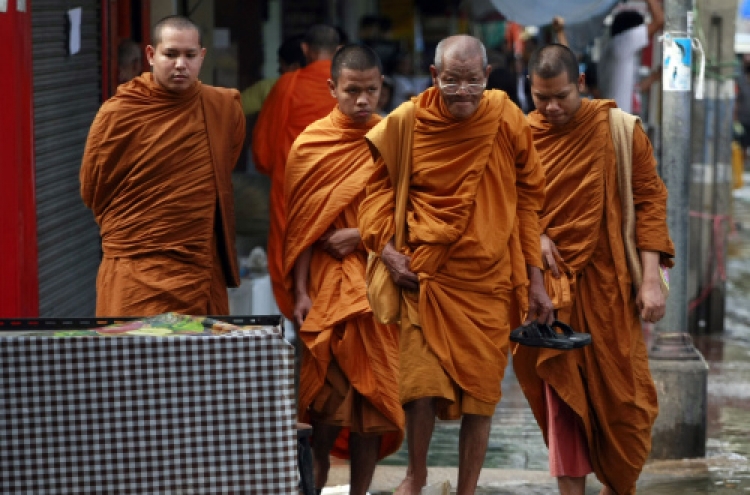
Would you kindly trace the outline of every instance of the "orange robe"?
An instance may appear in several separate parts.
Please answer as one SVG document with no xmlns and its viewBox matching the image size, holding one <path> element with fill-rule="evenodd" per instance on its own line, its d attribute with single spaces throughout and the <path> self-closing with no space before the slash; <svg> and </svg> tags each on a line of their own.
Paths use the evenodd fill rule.
<svg viewBox="0 0 750 495">
<path fill-rule="evenodd" d="M 366 296 L 365 271 L 367 253 L 363 245 L 339 261 L 314 245 L 328 229 L 356 228 L 358 207 L 363 197 L 367 180 L 375 169 L 364 136 L 381 118 L 375 115 L 363 126 L 357 126 L 336 107 L 328 116 L 310 125 L 295 142 L 289 157 L 286 174 L 287 220 L 284 255 L 284 281 L 289 297 L 293 299 L 294 265 L 301 253 L 309 247 L 313 247 L 308 286 L 313 305 L 298 334 L 305 346 L 301 369 L 298 405 L 301 419 L 306 420 L 310 409 L 317 409 L 316 414 L 324 413 L 323 421 L 345 426 L 333 454 L 348 458 L 348 442 L 344 441 L 349 431 L 383 434 L 380 451 L 381 459 L 399 449 L 404 435 L 404 414 L 398 398 L 398 327 L 378 324 L 374 319 Z M 343 400 L 329 398 L 340 393 L 329 369 L 333 361 L 348 382 Z M 325 404 L 330 399 L 336 405 L 333 415 Z"/>
<path fill-rule="evenodd" d="M 400 349 L 401 361 L 400 397 L 402 403 L 429 396 L 445 399 L 439 402 L 438 416 L 451 419 L 466 413 L 492 415 L 501 395 L 500 385 L 507 362 L 512 298 L 516 277 L 526 280 L 526 264 L 540 266 L 539 211 L 543 203 L 544 177 L 523 113 L 501 91 L 486 91 L 473 117 L 459 122 L 449 114 L 438 91 L 432 87 L 414 99 L 416 108 L 407 220 L 408 230 L 406 254 L 411 255 L 411 270 L 419 276 L 419 294 L 405 293 L 402 298 Z M 367 135 L 377 152 L 379 167 L 368 186 L 366 199 L 360 207 L 359 224 L 365 246 L 378 254 L 394 234 L 394 193 L 386 166 L 399 158 L 399 134 L 390 131 L 404 116 L 405 104 L 398 108 Z"/>
<path fill-rule="evenodd" d="M 291 319 L 293 303 L 284 288 L 283 275 L 283 236 L 286 221 L 284 193 L 285 167 L 290 149 L 297 136 L 311 123 L 326 116 L 336 105 L 336 100 L 332 96 L 326 82 L 330 76 L 331 63 L 328 59 L 311 63 L 304 68 L 284 74 L 279 79 L 264 102 L 254 128 L 252 150 L 256 170 L 271 177 L 270 203 L 269 207 L 270 221 L 268 239 L 268 267 L 277 304 L 284 315 Z"/>
<path fill-rule="evenodd" d="M 97 316 L 147 316 L 171 311 L 189 314 L 228 314 L 227 285 L 237 286 L 239 282 L 235 245 L 235 217 L 231 174 L 242 148 L 245 125 L 237 91 L 203 85 L 199 82 L 185 93 L 176 94 L 162 88 L 146 73 L 119 87 L 116 95 L 103 104 L 90 129 L 80 171 L 81 193 L 84 202 L 93 212 L 101 231 L 103 256 L 97 280 Z"/>
<path fill-rule="evenodd" d="M 529 120 L 547 177 L 546 197 L 541 226 L 557 247 L 562 259 L 558 261 L 566 275 L 560 280 L 553 279 L 549 271 L 545 272 L 545 281 L 561 320 L 570 323 L 575 331 L 592 333 L 592 345 L 580 350 L 560 351 L 516 346 L 513 367 L 546 439 L 548 434 L 545 412 L 543 381 L 548 383 L 581 419 L 587 439 L 593 468 L 599 479 L 619 495 L 635 494 L 635 484 L 650 451 L 652 425 L 657 413 L 657 397 L 648 367 L 648 359 L 621 237 L 622 211 L 617 185 L 615 155 L 609 127 L 609 109 L 615 105 L 611 100 L 585 100 L 569 124 L 553 127 L 537 112 L 530 114 Z M 670 266 L 674 251 L 666 224 L 666 188 L 656 172 L 652 148 L 643 130 L 636 125 L 633 141 L 633 194 L 636 213 L 636 242 L 638 249 L 662 252 L 662 262 Z M 569 286 L 569 296 L 561 297 L 561 285 Z"/>
</svg>

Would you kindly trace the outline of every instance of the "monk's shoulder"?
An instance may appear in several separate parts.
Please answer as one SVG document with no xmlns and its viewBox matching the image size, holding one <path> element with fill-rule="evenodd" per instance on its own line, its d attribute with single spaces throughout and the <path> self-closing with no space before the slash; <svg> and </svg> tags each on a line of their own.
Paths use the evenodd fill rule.
<svg viewBox="0 0 750 495">
<path fill-rule="evenodd" d="M 201 89 L 205 97 L 213 99 L 230 101 L 235 100 L 239 102 L 241 98 L 240 94 L 238 90 L 234 88 L 230 88 L 207 85 L 203 85 Z"/>
</svg>

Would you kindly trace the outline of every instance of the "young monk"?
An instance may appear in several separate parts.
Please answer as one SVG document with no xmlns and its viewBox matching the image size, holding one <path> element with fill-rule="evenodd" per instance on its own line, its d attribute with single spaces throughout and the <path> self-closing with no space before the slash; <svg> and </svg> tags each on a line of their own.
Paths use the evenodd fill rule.
<svg viewBox="0 0 750 495">
<path fill-rule="evenodd" d="M 301 419 L 312 422 L 315 483 L 319 490 L 325 486 L 330 465 L 329 457 L 338 436 L 336 455 L 351 457 L 351 495 L 366 495 L 377 460 L 396 451 L 403 440 L 404 414 L 398 399 L 398 328 L 375 323 L 367 298 L 364 274 L 367 257 L 355 222 L 367 179 L 375 170 L 364 135 L 381 119 L 375 113 L 383 78 L 381 62 L 373 50 L 363 45 L 346 45 L 334 56 L 328 86 L 338 105 L 328 116 L 310 125 L 297 139 L 292 147 L 286 169 L 287 221 L 284 256 L 284 283 L 294 303 L 294 317 L 304 348 L 300 380 L 299 409 Z"/>
<path fill-rule="evenodd" d="M 271 177 L 271 188 L 269 202 L 268 267 L 277 304 L 283 314 L 288 318 L 292 317 L 293 303 L 285 289 L 283 278 L 283 234 L 286 221 L 284 191 L 285 166 L 291 146 L 299 134 L 311 123 L 326 116 L 335 106 L 336 100 L 330 97 L 330 91 L 327 82 L 330 74 L 331 60 L 339 44 L 339 36 L 335 28 L 324 25 L 314 25 L 307 31 L 302 47 L 307 63 L 304 68 L 283 74 L 275 84 L 263 104 L 253 132 L 252 152 L 256 170 Z"/>
<path fill-rule="evenodd" d="M 367 250 L 380 254 L 396 283 L 402 287 L 400 350 L 400 398 L 406 412 L 409 461 L 406 478 L 395 492 L 400 495 L 418 495 L 427 480 L 427 453 L 436 417 L 462 420 L 459 443 L 458 495 L 474 494 L 485 454 L 493 415 L 501 394 L 500 386 L 507 360 L 511 325 L 521 323 L 512 316 L 514 289 L 530 283 L 528 290 L 529 318 L 551 323 L 552 306 L 542 284 L 538 210 L 543 206 L 544 175 L 531 140 L 531 134 L 521 110 L 502 91 L 484 91 L 490 69 L 483 44 L 471 35 L 447 37 L 438 44 L 431 72 L 434 86 L 398 108 L 366 135 L 375 151 L 377 169 L 367 186 L 367 195 L 359 210 L 359 228 Z M 394 188 L 388 173 L 389 166 L 397 168 L 408 165 L 399 158 L 412 156 L 407 210 L 408 242 L 402 253 L 394 248 Z M 405 122 L 410 105 L 415 109 L 414 122 Z M 414 132 L 399 132 L 404 126 Z M 406 145 L 412 152 L 400 153 Z"/>
<path fill-rule="evenodd" d="M 617 186 L 617 167 L 610 126 L 610 109 L 616 106 L 612 100 L 589 100 L 580 98 L 585 81 L 573 52 L 561 45 L 549 45 L 538 50 L 531 58 L 529 69 L 533 97 L 537 110 L 528 116 L 535 143 L 547 176 L 541 242 L 545 265 L 545 282 L 555 302 L 558 319 L 571 325 L 578 332 L 591 333 L 592 345 L 569 352 L 518 346 L 513 359 L 516 373 L 549 446 L 550 468 L 562 495 L 584 495 L 585 476 L 593 471 L 603 484 L 602 495 L 629 495 L 635 493 L 636 482 L 651 449 L 651 428 L 657 414 L 657 398 L 649 367 L 640 321 L 657 322 L 665 313 L 665 298 L 661 288 L 659 263 L 670 265 L 674 251 L 666 223 L 666 188 L 657 174 L 653 150 L 643 130 L 636 124 L 632 138 L 632 195 L 635 208 L 636 241 L 643 270 L 643 284 L 634 292 L 623 245 L 622 227 L 624 214 Z"/>
<path fill-rule="evenodd" d="M 235 222 L 231 173 L 241 151 L 245 132 L 245 121 L 236 90 L 201 85 L 198 76 L 206 49 L 202 47 L 199 28 L 186 17 L 171 16 L 158 21 L 152 32 L 153 45 L 146 47 L 146 57 L 153 70 L 118 87 L 116 95 L 102 105 L 90 129 L 80 172 L 81 194 L 84 202 L 93 212 L 101 231 L 103 256 L 97 279 L 97 316 L 147 316 L 170 311 L 191 314 L 228 314 L 227 286 L 237 286 L 239 282 L 235 248 Z"/>
</svg>

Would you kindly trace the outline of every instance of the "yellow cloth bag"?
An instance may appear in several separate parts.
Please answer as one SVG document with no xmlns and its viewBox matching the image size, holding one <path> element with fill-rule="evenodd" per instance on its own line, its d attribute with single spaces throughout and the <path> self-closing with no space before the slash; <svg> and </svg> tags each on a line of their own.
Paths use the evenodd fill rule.
<svg viewBox="0 0 750 495">
<path fill-rule="evenodd" d="M 395 133 L 399 138 L 398 156 L 393 156 L 389 153 L 382 154 L 387 166 L 391 182 L 394 186 L 394 197 L 395 201 L 394 220 L 395 224 L 394 247 L 400 251 L 405 246 L 407 229 L 406 220 L 406 209 L 409 193 L 415 104 L 408 102 L 393 114 L 404 117 L 398 119 L 396 125 L 388 126 L 385 119 L 367 134 L 367 139 L 375 160 L 381 155 L 380 146 L 387 135 Z M 394 281 L 388 269 L 379 254 L 370 252 L 366 268 L 367 297 L 376 320 L 383 324 L 400 323 L 401 289 Z"/>
<path fill-rule="evenodd" d="M 617 181 L 622 205 L 623 215 L 622 231 L 625 253 L 629 269 L 633 282 L 635 294 L 640 289 L 643 279 L 641 262 L 635 239 L 635 211 L 632 193 L 632 138 L 635 125 L 640 125 L 640 118 L 625 112 L 618 108 L 610 108 L 610 128 L 616 154 L 617 172 Z M 660 266 L 661 288 L 665 298 L 669 295 L 668 273 L 665 267 Z"/>
</svg>

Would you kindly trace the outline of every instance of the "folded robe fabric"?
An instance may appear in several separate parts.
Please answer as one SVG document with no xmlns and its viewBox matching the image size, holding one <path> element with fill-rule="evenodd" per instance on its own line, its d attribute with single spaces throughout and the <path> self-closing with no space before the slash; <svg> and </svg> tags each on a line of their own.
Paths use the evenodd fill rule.
<svg viewBox="0 0 750 495">
<path fill-rule="evenodd" d="M 252 153 L 256 169 L 271 178 L 271 187 L 269 203 L 268 266 L 275 298 L 279 309 L 287 318 L 291 318 L 293 304 L 284 288 L 283 277 L 283 237 L 286 220 L 284 191 L 285 169 L 287 158 L 292 145 L 299 134 L 311 123 L 326 116 L 336 105 L 336 100 L 331 94 L 327 82 L 330 77 L 331 60 L 321 60 L 312 63 L 301 69 L 286 73 L 280 77 L 271 90 L 262 107 L 253 131 Z"/>
<path fill-rule="evenodd" d="M 617 185 L 615 158 L 608 119 L 611 100 L 584 101 L 570 123 L 553 127 L 536 111 L 529 116 L 535 144 L 544 164 L 547 180 L 545 205 L 542 215 L 542 228 L 559 249 L 563 278 L 555 279 L 546 270 L 545 281 L 558 310 L 558 317 L 580 332 L 592 334 L 592 345 L 580 350 L 565 352 L 519 346 L 514 350 L 513 367 L 546 439 L 548 434 L 545 414 L 543 382 L 547 382 L 562 400 L 570 406 L 583 421 L 594 470 L 598 478 L 620 495 L 635 493 L 635 484 L 650 451 L 652 425 L 657 413 L 657 397 L 648 367 L 648 358 L 622 243 L 622 210 Z M 637 126 L 633 136 L 633 197 L 636 214 L 636 243 L 639 249 L 662 253 L 662 263 L 671 266 L 674 250 L 666 224 L 666 188 L 656 172 L 653 150 L 643 130 Z"/>
<path fill-rule="evenodd" d="M 313 251 L 308 286 L 313 305 L 298 334 L 306 347 L 300 374 L 299 412 L 303 419 L 308 413 L 308 408 L 316 399 L 324 384 L 331 362 L 335 361 L 352 386 L 369 403 L 355 411 L 360 418 L 344 418 L 346 422 L 355 422 L 366 432 L 381 433 L 385 430 L 380 450 L 381 458 L 394 452 L 400 447 L 404 433 L 404 412 L 398 400 L 398 330 L 395 326 L 376 323 L 367 300 L 364 274 L 367 254 L 362 245 L 341 260 L 334 258 L 314 243 L 330 229 L 356 228 L 357 211 L 368 179 L 375 169 L 363 135 L 381 119 L 374 115 L 366 125 L 358 126 L 336 108 L 326 117 L 310 125 L 296 140 L 289 156 L 286 173 L 287 223 L 285 236 L 284 285 L 292 300 L 294 265 L 301 253 L 312 246 Z M 348 457 L 347 443 L 339 441 L 333 453 L 340 457 Z M 341 435 L 348 435 L 346 428 Z"/>
<path fill-rule="evenodd" d="M 438 91 L 432 87 L 413 100 L 417 107 L 413 146 L 413 164 L 407 216 L 408 233 L 406 254 L 411 255 L 411 270 L 419 275 L 418 322 L 414 312 L 402 313 L 402 329 L 418 324 L 431 353 L 436 356 L 441 369 L 463 392 L 484 403 L 494 404 L 500 400 L 500 383 L 505 369 L 511 317 L 503 308 L 513 289 L 526 283 L 526 264 L 540 266 L 539 222 L 537 212 L 543 204 L 544 177 L 523 114 L 501 91 L 486 91 L 474 116 L 462 121 L 454 119 L 447 110 Z M 369 250 L 380 253 L 394 233 L 394 195 L 387 168 L 389 161 L 398 160 L 399 146 L 398 121 L 404 114 L 399 108 L 367 134 L 368 139 L 380 154 L 379 166 L 368 185 L 366 198 L 360 208 L 359 223 L 363 241 Z M 402 361 L 401 383 L 419 395 L 421 372 L 406 368 Z"/>
<path fill-rule="evenodd" d="M 80 171 L 81 195 L 85 204 L 92 210 L 101 230 L 103 258 L 97 285 L 97 314 L 105 316 L 146 316 L 171 311 L 200 315 L 215 308 L 228 310 L 226 285 L 235 286 L 239 284 L 235 246 L 235 217 L 231 174 L 243 145 L 245 124 L 237 91 L 198 83 L 185 93 L 173 93 L 162 88 L 148 72 L 117 88 L 117 94 L 102 105 L 90 129 Z"/>
</svg>

